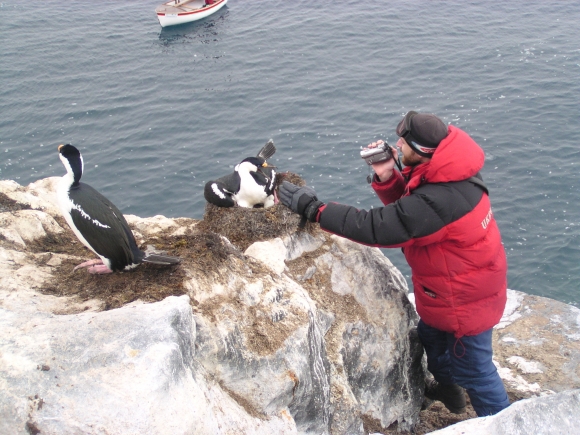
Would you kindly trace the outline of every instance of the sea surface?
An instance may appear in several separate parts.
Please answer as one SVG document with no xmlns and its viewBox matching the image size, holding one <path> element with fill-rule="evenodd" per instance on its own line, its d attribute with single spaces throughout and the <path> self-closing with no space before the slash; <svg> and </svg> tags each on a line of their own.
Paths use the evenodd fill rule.
<svg viewBox="0 0 580 435">
<path fill-rule="evenodd" d="M 204 209 L 203 186 L 207 181 L 229 173 L 245 157 L 254 155 L 272 137 L 278 149 L 272 161 L 280 170 L 298 173 L 317 191 L 320 200 L 342 202 L 366 209 L 381 205 L 365 180 L 369 169 L 359 157 L 359 148 L 380 137 L 396 143 L 395 126 L 408 110 L 431 112 L 468 132 L 485 149 L 486 161 L 483 173 L 508 256 L 508 287 L 580 306 L 580 1 L 445 1 L 391 0 L 343 1 L 232 0 L 218 13 L 199 22 L 161 29 L 153 9 L 162 1 L 141 0 L 95 1 L 28 0 L 0 2 L 0 179 L 12 179 L 23 185 L 45 177 L 65 174 L 56 149 L 60 143 L 71 143 L 81 150 L 86 164 L 83 179 L 111 199 L 127 215 L 203 218 Z M 409 279 L 409 270 L 399 249 L 383 250 Z"/>
</svg>

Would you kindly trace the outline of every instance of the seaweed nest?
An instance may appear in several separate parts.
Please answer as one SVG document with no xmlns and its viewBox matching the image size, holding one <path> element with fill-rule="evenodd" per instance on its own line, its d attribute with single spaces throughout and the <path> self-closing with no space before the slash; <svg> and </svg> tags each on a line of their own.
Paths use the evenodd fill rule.
<svg viewBox="0 0 580 435">
<path fill-rule="evenodd" d="M 99 275 L 93 275 L 82 269 L 73 272 L 74 267 L 86 259 L 95 258 L 94 254 L 77 241 L 73 233 L 65 226 L 67 232 L 57 235 L 50 235 L 28 246 L 31 252 L 54 254 L 66 254 L 60 265 L 56 266 L 51 280 L 45 284 L 42 293 L 58 296 L 76 296 L 82 302 L 93 299 L 102 301 L 102 309 L 106 310 L 120 307 L 137 299 L 147 302 L 156 302 L 172 295 L 179 296 L 187 293 L 186 282 L 194 275 L 207 275 L 218 268 L 232 256 L 242 255 L 216 233 L 201 233 L 196 230 L 180 236 L 160 235 L 149 237 L 141 244 L 140 249 L 145 250 L 149 245 L 153 245 L 155 249 L 181 258 L 181 263 L 173 266 L 163 266 L 145 263 L 130 271 Z M 39 256 L 39 263 L 47 263 L 53 255 Z"/>
<path fill-rule="evenodd" d="M 282 205 L 278 204 L 268 208 L 250 208 L 236 207 L 224 208 L 207 203 L 203 220 L 199 225 L 201 230 L 220 234 L 224 236 L 241 251 L 245 251 L 252 243 L 285 236 L 294 232 L 298 229 L 301 222 L 301 217 Z M 289 173 L 277 174 L 277 185 L 284 179 L 300 186 L 306 184 L 297 174 Z M 307 223 L 303 230 L 313 232 L 317 226 Z"/>
</svg>

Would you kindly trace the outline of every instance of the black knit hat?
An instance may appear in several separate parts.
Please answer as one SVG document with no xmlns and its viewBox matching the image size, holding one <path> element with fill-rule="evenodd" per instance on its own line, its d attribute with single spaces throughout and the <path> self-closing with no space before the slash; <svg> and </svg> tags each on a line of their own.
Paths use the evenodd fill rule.
<svg viewBox="0 0 580 435">
<path fill-rule="evenodd" d="M 431 157 L 439 144 L 448 134 L 448 129 L 441 119 L 432 114 L 423 114 L 413 111 L 409 111 L 397 126 L 396 131 L 397 135 L 403 138 L 416 153 L 424 157 Z"/>
</svg>

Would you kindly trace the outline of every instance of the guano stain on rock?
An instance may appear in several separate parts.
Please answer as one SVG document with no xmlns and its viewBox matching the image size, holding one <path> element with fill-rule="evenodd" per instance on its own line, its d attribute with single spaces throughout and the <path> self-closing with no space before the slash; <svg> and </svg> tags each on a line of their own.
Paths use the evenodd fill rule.
<svg viewBox="0 0 580 435">
<path fill-rule="evenodd" d="M 14 211 L 31 209 L 30 205 L 20 203 L 12 199 L 5 194 L 0 191 L 0 213 Z"/>
<path fill-rule="evenodd" d="M 300 282 L 320 309 L 332 312 L 336 317 L 330 328 L 326 333 L 325 340 L 329 359 L 335 363 L 340 360 L 339 353 L 342 343 L 342 332 L 346 323 L 354 323 L 360 321 L 368 322 L 367 314 L 365 310 L 352 295 L 340 295 L 332 291 L 331 272 L 325 265 L 318 264 L 314 274 L 309 278 Z M 291 273 L 294 277 L 304 276 L 315 260 L 328 251 L 330 242 L 329 236 L 323 232 L 326 240 L 325 244 L 315 251 L 305 253 L 300 257 L 286 263 Z"/>
</svg>

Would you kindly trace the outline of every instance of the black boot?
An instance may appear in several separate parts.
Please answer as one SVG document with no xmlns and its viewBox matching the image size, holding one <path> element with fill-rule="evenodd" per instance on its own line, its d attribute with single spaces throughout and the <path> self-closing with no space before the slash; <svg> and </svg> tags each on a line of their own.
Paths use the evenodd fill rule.
<svg viewBox="0 0 580 435">
<path fill-rule="evenodd" d="M 466 410 L 466 405 L 465 390 L 457 384 L 444 385 L 439 383 L 433 379 L 426 381 L 425 390 L 425 395 L 428 399 L 441 401 L 450 412 L 456 414 L 463 414 Z"/>
</svg>

